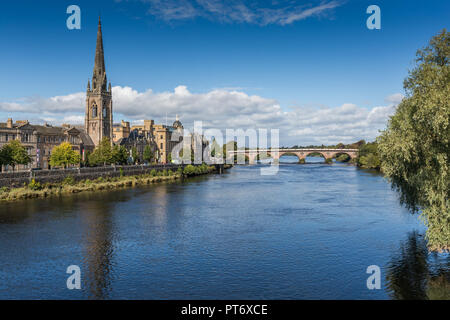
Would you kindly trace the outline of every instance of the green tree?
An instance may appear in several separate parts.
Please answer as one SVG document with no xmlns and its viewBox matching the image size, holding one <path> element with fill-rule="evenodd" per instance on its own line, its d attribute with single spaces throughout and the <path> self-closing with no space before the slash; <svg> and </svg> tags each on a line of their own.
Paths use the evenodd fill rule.
<svg viewBox="0 0 450 320">
<path fill-rule="evenodd" d="M 5 165 L 11 165 L 14 172 L 16 165 L 26 165 L 31 162 L 31 158 L 28 153 L 24 146 L 17 140 L 12 140 L 2 148 L 2 157 Z"/>
<path fill-rule="evenodd" d="M 111 143 L 109 139 L 104 137 L 100 143 L 90 155 L 89 158 L 89 164 L 92 165 L 105 165 L 113 163 L 113 155 Z"/>
<path fill-rule="evenodd" d="M 143 160 L 148 162 L 151 163 L 153 159 L 153 153 L 149 145 L 146 145 L 144 149 L 143 158 Z"/>
<path fill-rule="evenodd" d="M 131 149 L 131 155 L 133 159 L 133 163 L 135 164 L 139 162 L 139 155 L 137 151 L 137 149 L 134 145 Z"/>
<path fill-rule="evenodd" d="M 59 145 L 53 148 L 51 153 L 50 160 L 50 165 L 53 167 L 58 167 L 62 166 L 66 168 L 70 165 L 75 165 L 80 163 L 80 155 L 77 151 L 73 150 L 73 148 L 71 144 L 67 142 L 64 142 Z"/>
<path fill-rule="evenodd" d="M 373 142 L 361 145 L 359 149 L 359 153 L 356 161 L 358 166 L 364 168 L 372 169 L 376 169 L 379 170 L 381 165 L 381 162 L 380 157 L 378 151 L 378 143 L 376 142 Z"/>
<path fill-rule="evenodd" d="M 378 139 L 382 170 L 391 181 L 394 188 L 400 192 L 402 202 L 415 211 L 421 209 L 424 220 L 428 227 L 427 238 L 430 250 L 442 251 L 450 249 L 450 212 L 449 187 L 450 179 L 449 175 L 450 101 L 450 33 L 445 30 L 432 38 L 428 46 L 417 52 L 416 65 L 404 82 L 406 96 L 397 108 L 396 112 L 391 118 L 386 129 Z"/>
<path fill-rule="evenodd" d="M 2 170 L 2 166 L 7 165 L 9 165 L 11 162 L 11 158 L 10 149 L 6 147 L 4 147 L 0 149 L 0 171 Z"/>
<path fill-rule="evenodd" d="M 120 165 L 127 164 L 128 160 L 128 152 L 124 146 L 117 146 L 117 145 L 112 148 L 112 163 L 118 164 Z"/>
</svg>

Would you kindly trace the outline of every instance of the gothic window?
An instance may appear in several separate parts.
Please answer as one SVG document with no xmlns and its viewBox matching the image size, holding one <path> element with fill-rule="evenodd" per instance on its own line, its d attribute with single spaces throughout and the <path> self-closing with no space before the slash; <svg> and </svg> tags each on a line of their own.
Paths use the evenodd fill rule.
<svg viewBox="0 0 450 320">
<path fill-rule="evenodd" d="M 97 111 L 97 107 L 94 102 L 92 109 L 92 116 L 93 118 L 97 117 L 98 112 Z"/>
<path fill-rule="evenodd" d="M 106 118 L 107 116 L 107 110 L 105 106 L 103 108 L 103 117 Z"/>
</svg>

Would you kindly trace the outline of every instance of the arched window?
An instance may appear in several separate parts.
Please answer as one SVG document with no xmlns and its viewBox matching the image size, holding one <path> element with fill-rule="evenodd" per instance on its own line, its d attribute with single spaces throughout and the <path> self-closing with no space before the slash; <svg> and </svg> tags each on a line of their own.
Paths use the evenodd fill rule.
<svg viewBox="0 0 450 320">
<path fill-rule="evenodd" d="M 103 110 L 103 118 L 106 118 L 107 116 L 107 109 L 104 105 Z"/>
<path fill-rule="evenodd" d="M 92 109 L 92 116 L 93 118 L 97 117 L 98 112 L 97 111 L 97 107 L 94 103 Z"/>
</svg>

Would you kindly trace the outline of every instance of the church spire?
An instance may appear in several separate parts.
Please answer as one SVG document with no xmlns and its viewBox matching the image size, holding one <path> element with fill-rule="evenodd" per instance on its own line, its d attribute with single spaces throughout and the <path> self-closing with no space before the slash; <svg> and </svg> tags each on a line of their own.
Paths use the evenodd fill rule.
<svg viewBox="0 0 450 320">
<path fill-rule="evenodd" d="M 100 15 L 99 17 L 97 39 L 95 57 L 95 61 L 93 75 L 93 81 L 94 83 L 94 78 L 101 83 L 103 80 L 106 70 L 105 71 L 104 53 L 102 35 L 101 22 Z"/>
<path fill-rule="evenodd" d="M 102 34 L 101 21 L 99 17 L 95 58 L 92 80 L 90 84 L 88 83 L 86 97 L 85 132 L 88 134 L 95 146 L 99 145 L 104 137 L 112 141 L 113 123 L 112 92 L 108 87 L 108 80 L 106 74 Z"/>
</svg>

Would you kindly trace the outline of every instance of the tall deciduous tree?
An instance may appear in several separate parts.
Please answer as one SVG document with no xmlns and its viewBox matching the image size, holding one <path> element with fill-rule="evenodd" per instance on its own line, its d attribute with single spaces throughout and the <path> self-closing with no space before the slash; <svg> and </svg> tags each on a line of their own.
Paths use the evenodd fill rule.
<svg viewBox="0 0 450 320">
<path fill-rule="evenodd" d="M 2 168 L 2 166 L 7 165 L 11 162 L 11 156 L 8 151 L 10 149 L 3 147 L 1 148 L 0 149 L 0 172 Z"/>
<path fill-rule="evenodd" d="M 5 165 L 11 165 L 13 168 L 13 172 L 17 165 L 26 165 L 31 162 L 31 158 L 28 153 L 25 147 L 17 140 L 12 140 L 2 148 L 2 153 L 5 160 Z"/>
<path fill-rule="evenodd" d="M 432 38 L 428 46 L 417 52 L 416 65 L 403 84 L 407 95 L 399 105 L 395 114 L 390 120 L 386 129 L 379 138 L 379 151 L 383 171 L 390 179 L 394 188 L 400 191 L 402 201 L 414 210 L 422 210 L 422 215 L 428 227 L 427 234 L 428 243 L 431 250 L 441 251 L 450 249 L 450 202 L 449 198 L 450 186 L 449 166 L 450 110 L 450 33 L 445 30 Z"/>
<path fill-rule="evenodd" d="M 113 152 L 110 140 L 107 138 L 103 138 L 101 142 L 100 143 L 90 155 L 89 158 L 89 164 L 94 165 L 100 165 L 100 164 L 104 165 L 111 164 L 113 161 Z"/>
<path fill-rule="evenodd" d="M 133 164 L 137 164 L 138 163 L 140 159 L 139 160 L 139 155 L 136 147 L 134 145 L 131 149 L 131 156 L 133 160 Z"/>
<path fill-rule="evenodd" d="M 153 159 L 153 153 L 149 145 L 146 145 L 144 149 L 143 158 L 143 160 L 148 162 L 151 163 Z"/>
<path fill-rule="evenodd" d="M 80 156 L 79 152 L 75 151 L 70 143 L 64 142 L 59 145 L 53 148 L 50 158 L 50 165 L 53 167 L 58 167 L 62 166 L 66 168 L 70 165 L 76 165 L 80 163 Z"/>
<path fill-rule="evenodd" d="M 128 160 L 128 152 L 124 146 L 114 146 L 112 149 L 112 162 L 116 164 L 121 164 L 119 165 L 127 164 Z"/>
</svg>

